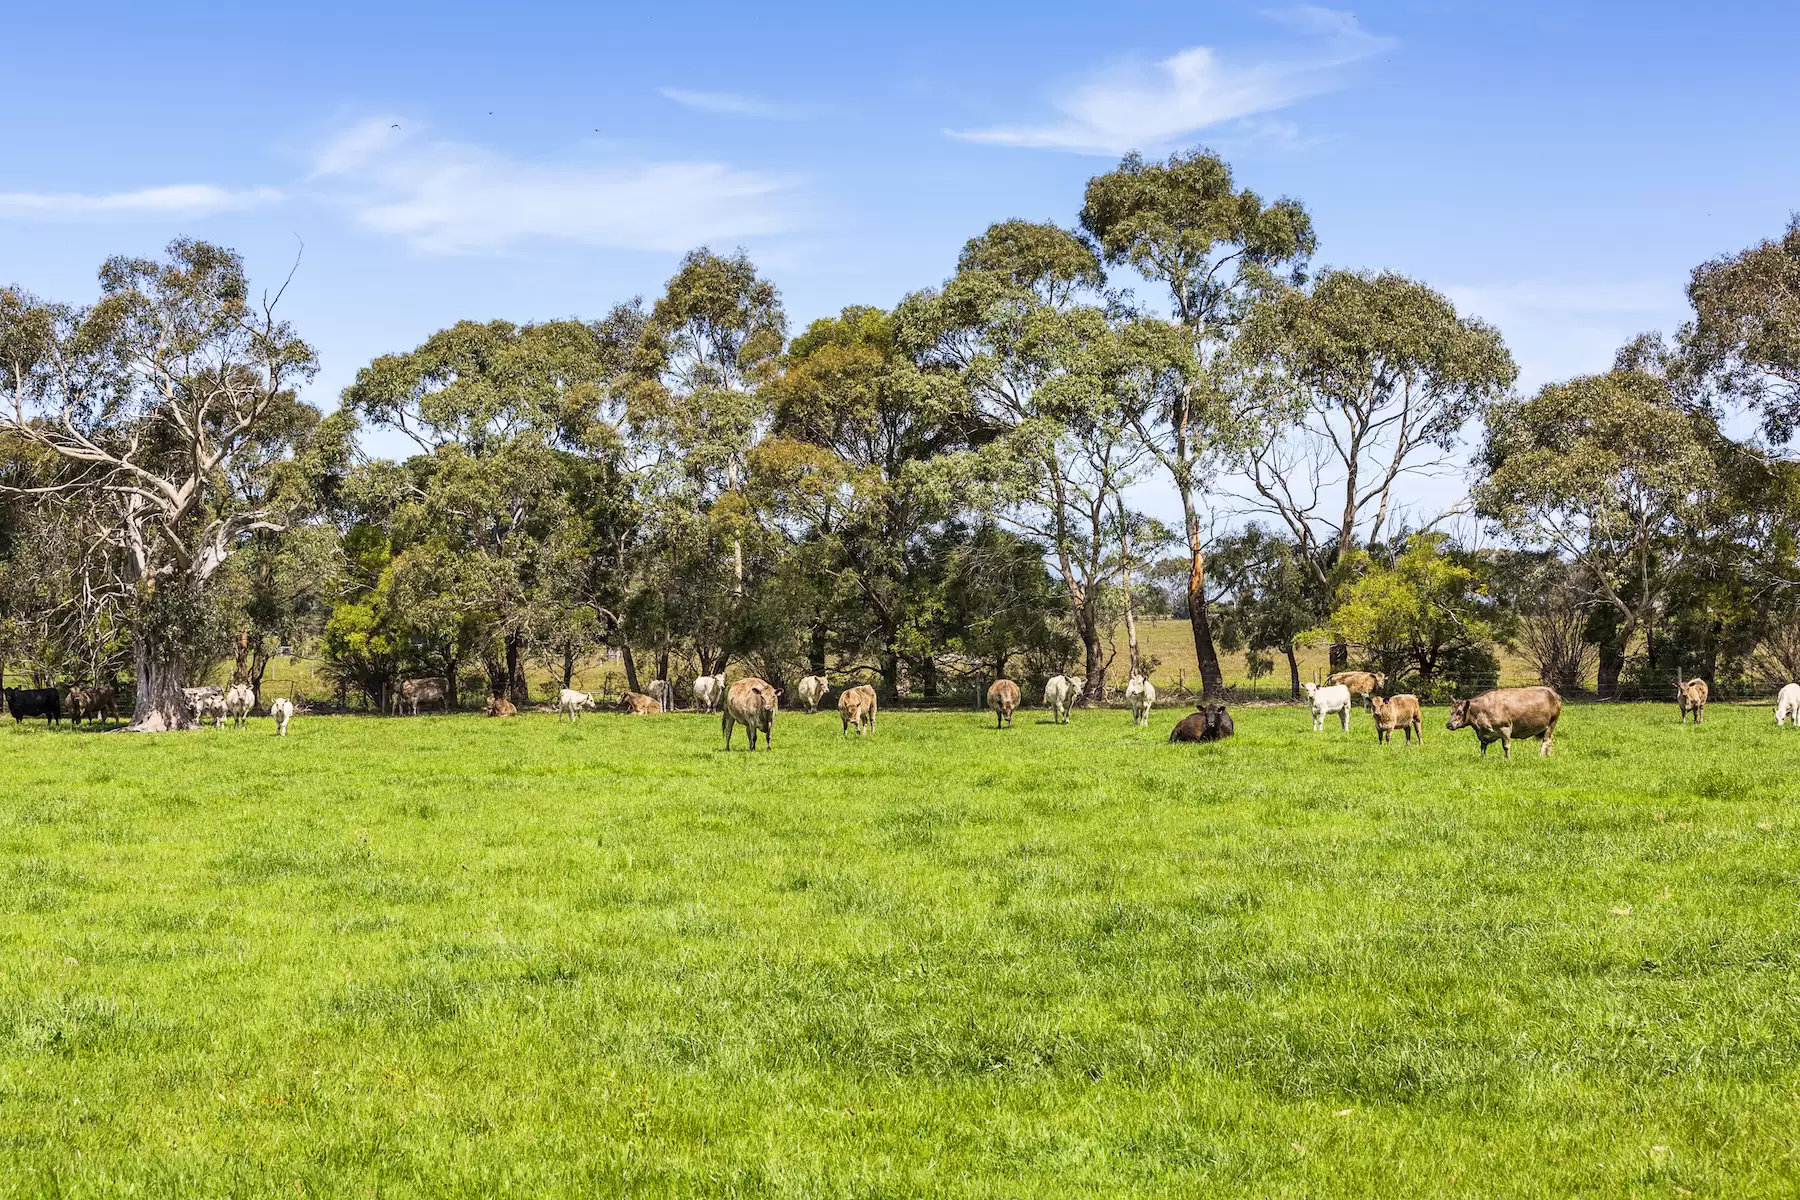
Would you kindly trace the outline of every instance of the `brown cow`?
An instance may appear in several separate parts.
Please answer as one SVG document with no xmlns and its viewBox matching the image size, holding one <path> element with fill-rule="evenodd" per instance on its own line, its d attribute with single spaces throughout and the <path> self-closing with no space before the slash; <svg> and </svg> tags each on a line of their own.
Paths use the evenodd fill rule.
<svg viewBox="0 0 1800 1200">
<path fill-rule="evenodd" d="M 1203 705 L 1179 722 L 1170 735 L 1169 743 L 1204 742 L 1214 742 L 1231 738 L 1235 732 L 1235 725 L 1224 704 L 1214 706 Z"/>
<path fill-rule="evenodd" d="M 642 693 L 627 691 L 621 697 L 618 706 L 620 712 L 636 715 L 658 714 L 662 712 L 662 706 L 656 698 Z"/>
<path fill-rule="evenodd" d="M 116 693 L 113 688 L 102 686 L 71 687 L 69 694 L 69 704 L 73 721 L 78 724 L 84 720 L 99 720 L 105 728 L 110 718 L 116 717 Z"/>
<path fill-rule="evenodd" d="M 843 725 L 842 733 L 847 733 L 853 723 L 863 737 L 875 723 L 877 711 L 877 695 L 874 689 L 867 685 L 859 685 L 841 691 L 838 705 Z"/>
<path fill-rule="evenodd" d="M 437 703 L 443 706 L 444 710 L 448 712 L 448 680 L 444 677 L 426 677 L 402 682 L 394 697 L 395 713 L 408 708 L 412 716 L 417 716 L 421 704 Z"/>
<path fill-rule="evenodd" d="M 1341 671 L 1333 674 L 1326 679 L 1325 686 L 1343 685 L 1350 691 L 1353 701 L 1371 698 L 1385 687 L 1387 676 L 1383 673 L 1374 673 L 1359 671 Z"/>
<path fill-rule="evenodd" d="M 765 680 L 752 677 L 736 681 L 728 689 L 722 715 L 722 730 L 725 741 L 725 749 L 729 751 L 734 724 L 741 724 L 747 729 L 750 750 L 755 751 L 759 730 L 763 736 L 767 749 L 772 750 L 772 727 L 778 708 L 780 692 Z"/>
<path fill-rule="evenodd" d="M 1562 700 L 1554 689 L 1542 686 L 1495 689 L 1471 699 L 1455 701 L 1446 729 L 1453 731 L 1465 727 L 1474 727 L 1484 757 L 1490 742 L 1501 741 L 1505 755 L 1510 760 L 1510 745 L 1513 737 L 1541 737 L 1540 756 L 1548 755 L 1552 747 L 1555 729 L 1562 707 Z"/>
<path fill-rule="evenodd" d="M 987 705 L 996 715 L 996 728 L 1000 728 L 1003 722 L 1009 729 L 1012 724 L 1013 715 L 1021 700 L 1021 693 L 1018 684 L 1008 679 L 998 679 L 991 685 L 987 693 Z"/>
<path fill-rule="evenodd" d="M 1704 710 L 1709 698 L 1709 686 L 1703 678 L 1697 678 L 1690 681 L 1677 683 L 1677 699 L 1682 723 L 1686 722 L 1688 714 L 1692 713 L 1695 725 L 1703 721 Z"/>
<path fill-rule="evenodd" d="M 1400 694 L 1386 699 L 1376 695 L 1370 698 L 1370 710 L 1373 715 L 1379 743 L 1391 743 L 1391 734 L 1396 729 L 1403 729 L 1407 744 L 1411 744 L 1416 734 L 1422 746 L 1422 712 L 1417 696 L 1410 694 Z"/>
<path fill-rule="evenodd" d="M 516 707 L 508 698 L 496 696 L 492 698 L 486 708 L 486 715 L 491 718 L 511 717 L 516 715 L 517 711 Z"/>
</svg>

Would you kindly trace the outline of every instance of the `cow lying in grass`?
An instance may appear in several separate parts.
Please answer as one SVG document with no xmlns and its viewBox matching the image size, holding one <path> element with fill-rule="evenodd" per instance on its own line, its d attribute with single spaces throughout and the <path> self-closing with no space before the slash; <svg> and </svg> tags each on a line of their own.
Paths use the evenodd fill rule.
<svg viewBox="0 0 1800 1200">
<path fill-rule="evenodd" d="M 1170 743 L 1220 741 L 1234 736 L 1235 726 L 1223 703 L 1216 706 L 1202 706 L 1177 724 L 1169 739 Z"/>
</svg>

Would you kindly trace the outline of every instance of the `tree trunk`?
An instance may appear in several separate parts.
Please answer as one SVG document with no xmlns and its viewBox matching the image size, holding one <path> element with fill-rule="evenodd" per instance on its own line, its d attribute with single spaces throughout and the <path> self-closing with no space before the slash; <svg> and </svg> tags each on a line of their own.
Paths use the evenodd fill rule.
<svg viewBox="0 0 1800 1200">
<path fill-rule="evenodd" d="M 446 704 L 452 712 L 460 707 L 459 686 L 458 679 L 460 664 L 460 657 L 454 654 L 446 656 Z M 494 675 L 491 661 L 488 666 L 491 681 Z M 397 689 L 390 686 L 388 690 L 390 695 L 396 694 Z"/>
<path fill-rule="evenodd" d="M 529 705 L 530 697 L 524 670 L 523 641 L 522 636 L 516 633 L 509 633 L 505 640 L 507 682 L 506 695 L 515 706 L 523 708 Z"/>
<path fill-rule="evenodd" d="M 890 648 L 884 650 L 881 655 L 881 667 L 884 697 L 888 699 L 897 699 L 900 693 L 900 659 L 898 654 Z"/>
<path fill-rule="evenodd" d="M 262 640 L 259 636 L 252 652 L 249 676 L 249 682 L 252 689 L 256 708 L 262 708 L 262 686 L 270 659 Z"/>
<path fill-rule="evenodd" d="M 929 654 L 919 660 L 922 695 L 926 700 L 937 700 L 940 695 L 940 676 L 936 659 Z"/>
<path fill-rule="evenodd" d="M 1341 642 L 1335 642 L 1330 647 L 1329 658 L 1332 674 L 1348 669 L 1348 644 Z"/>
<path fill-rule="evenodd" d="M 1082 701 L 1098 703 L 1104 697 L 1107 665 L 1102 639 L 1100 635 L 1097 606 L 1091 602 L 1080 608 L 1078 630 L 1084 647 L 1084 668 L 1085 674 Z"/>
<path fill-rule="evenodd" d="M 1204 552 L 1197 546 L 1193 546 L 1187 592 L 1190 614 L 1190 622 L 1195 645 L 1197 664 L 1201 674 L 1203 699 L 1218 699 L 1223 693 L 1222 671 L 1211 631 L 1205 591 Z"/>
<path fill-rule="evenodd" d="M 563 689 L 572 689 L 575 658 L 574 642 L 570 640 L 565 642 L 563 650 L 563 664 L 562 685 Z"/>
<path fill-rule="evenodd" d="M 1290 640 L 1284 647 L 1285 654 L 1290 670 L 1291 697 L 1296 700 L 1300 698 L 1302 691 L 1300 675 L 1294 643 Z"/>
<path fill-rule="evenodd" d="M 141 635 L 133 655 L 136 669 L 134 718 L 126 731 L 151 733 L 191 729 L 197 727 L 182 691 L 183 660 L 173 637 L 155 636 L 146 638 Z M 153 646 L 161 649 L 161 654 L 153 653 Z"/>
<path fill-rule="evenodd" d="M 1602 699 L 1616 698 L 1618 690 L 1618 682 L 1625 660 L 1624 645 L 1602 644 L 1600 647 L 1597 680 L 1597 695 Z"/>
<path fill-rule="evenodd" d="M 808 654 L 810 673 L 817 676 L 823 676 L 826 672 L 826 662 L 828 630 L 822 619 L 812 623 L 809 633 L 809 645 Z"/>
</svg>

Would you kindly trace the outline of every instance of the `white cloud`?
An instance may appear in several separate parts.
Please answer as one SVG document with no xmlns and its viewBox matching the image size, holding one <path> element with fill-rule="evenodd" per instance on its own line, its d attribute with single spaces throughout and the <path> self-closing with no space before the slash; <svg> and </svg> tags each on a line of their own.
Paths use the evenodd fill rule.
<svg viewBox="0 0 1800 1200">
<path fill-rule="evenodd" d="M 1657 329 L 1672 331 L 1687 315 L 1681 280 L 1560 282 L 1539 280 L 1445 287 L 1444 292 L 1462 315 L 1479 317 L 1498 328 L 1520 367 L 1519 390 L 1530 393 L 1545 383 L 1609 369 L 1617 349 L 1636 334 Z"/>
<path fill-rule="evenodd" d="M 1197 131 L 1275 111 L 1340 85 L 1342 67 L 1389 49 L 1393 40 L 1366 32 L 1350 13 L 1309 6 L 1271 15 L 1309 39 L 1308 46 L 1260 61 L 1230 62 L 1211 46 L 1194 46 L 1155 63 L 1128 62 L 1051 100 L 1063 119 L 1042 124 L 1008 125 L 950 132 L 955 137 L 987 143 L 1108 154 L 1160 148 Z"/>
<path fill-rule="evenodd" d="M 807 110 L 799 106 L 781 104 L 737 93 L 707 92 L 665 87 L 659 90 L 665 98 L 687 107 L 717 114 L 775 120 L 796 120 L 806 115 Z"/>
<path fill-rule="evenodd" d="M 679 251 L 705 242 L 785 232 L 795 224 L 793 183 L 771 175 L 704 161 L 543 163 L 522 161 L 486 147 L 444 140 L 426 140 L 385 116 L 360 123 L 331 141 L 316 155 L 314 177 L 334 183 L 356 220 L 367 228 L 403 237 L 420 249 L 440 253 L 493 253 L 530 240 L 557 240 L 628 249 Z"/>
<path fill-rule="evenodd" d="M 146 220 L 200 217 L 258 207 L 282 201 L 282 193 L 272 188 L 228 189 L 208 184 L 178 184 L 126 192 L 97 194 L 24 192 L 0 193 L 0 217 L 70 221 L 115 220 Z"/>
</svg>

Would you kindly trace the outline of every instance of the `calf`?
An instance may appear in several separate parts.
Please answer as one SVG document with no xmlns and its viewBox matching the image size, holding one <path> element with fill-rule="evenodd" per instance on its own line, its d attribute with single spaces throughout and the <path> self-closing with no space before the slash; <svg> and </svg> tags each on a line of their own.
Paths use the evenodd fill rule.
<svg viewBox="0 0 1800 1200">
<path fill-rule="evenodd" d="M 246 684 L 234 683 L 224 694 L 224 706 L 226 715 L 231 719 L 234 729 L 244 728 L 254 707 L 255 699 L 254 691 Z"/>
<path fill-rule="evenodd" d="M 817 711 L 829 687 L 829 680 L 823 675 L 809 675 L 801 678 L 796 687 L 798 697 L 809 714 Z"/>
<path fill-rule="evenodd" d="M 1348 731 L 1351 703 L 1351 694 L 1347 685 L 1339 684 L 1322 686 L 1308 681 L 1303 685 L 1307 692 L 1315 733 L 1323 730 L 1325 717 L 1333 713 L 1340 714 L 1342 731 Z"/>
<path fill-rule="evenodd" d="M 283 697 L 275 699 L 270 705 L 270 714 L 276 722 L 276 734 L 280 737 L 286 737 L 289 723 L 295 713 L 295 705 L 291 699 Z"/>
<path fill-rule="evenodd" d="M 1353 698 L 1368 699 L 1385 688 L 1386 678 L 1385 674 L 1359 671 L 1344 671 L 1331 674 L 1326 681 L 1326 686 L 1342 685 L 1348 688 Z"/>
<path fill-rule="evenodd" d="M 652 696 L 641 693 L 627 691 L 621 697 L 618 707 L 620 712 L 636 715 L 658 714 L 662 712 L 662 707 L 659 701 Z"/>
<path fill-rule="evenodd" d="M 1059 674 L 1048 681 L 1045 687 L 1045 704 L 1052 709 L 1054 723 L 1060 724 L 1068 722 L 1070 708 L 1080 696 L 1084 681 Z"/>
<path fill-rule="evenodd" d="M 193 704 L 197 723 L 202 725 L 209 719 L 213 722 L 215 730 L 221 728 L 228 714 L 223 690 L 214 688 L 201 694 Z"/>
<path fill-rule="evenodd" d="M 591 694 L 566 688 L 560 690 L 557 708 L 559 721 L 566 715 L 572 723 L 578 718 L 580 712 L 593 706 L 593 698 Z M 488 715 L 513 715 L 491 713 Z"/>
<path fill-rule="evenodd" d="M 1371 696 L 1369 704 L 1376 728 L 1379 743 L 1391 743 L 1391 734 L 1397 728 L 1403 730 L 1406 742 L 1409 746 L 1416 735 L 1422 746 L 1422 712 L 1417 697 L 1411 694 L 1399 694 L 1385 700 L 1378 696 Z"/>
<path fill-rule="evenodd" d="M 496 696 L 491 698 L 485 710 L 485 715 L 491 718 L 503 718 L 517 715 L 517 708 L 510 700 L 503 696 Z"/>
<path fill-rule="evenodd" d="M 23 689 L 18 688 L 5 688 L 3 692 L 7 710 L 18 723 L 30 717 L 42 716 L 46 718 L 47 726 L 60 723 L 62 712 L 61 696 L 56 688 Z"/>
<path fill-rule="evenodd" d="M 1020 702 L 1021 696 L 1019 687 L 1015 682 L 1008 679 L 998 679 L 991 685 L 987 693 L 988 707 L 996 714 L 996 729 L 1004 723 L 1007 727 L 1011 727 L 1013 715 Z"/>
<path fill-rule="evenodd" d="M 1778 727 L 1784 726 L 1789 718 L 1793 719 L 1796 728 L 1800 728 L 1800 684 L 1790 683 L 1782 688 L 1778 694 L 1776 706 L 1776 719 Z"/>
<path fill-rule="evenodd" d="M 659 711 L 672 711 L 674 707 L 674 694 L 672 686 L 667 679 L 657 679 L 650 682 L 646 688 L 647 694 L 656 700 L 659 706 Z"/>
<path fill-rule="evenodd" d="M 71 687 L 69 694 L 70 717 L 74 722 L 79 723 L 84 720 L 100 720 L 104 728 L 108 722 L 108 717 L 116 717 L 116 694 L 113 688 L 103 686 Z"/>
<path fill-rule="evenodd" d="M 402 682 L 395 696 L 395 712 L 410 708 L 410 715 L 417 717 L 421 704 L 439 704 L 447 713 L 448 707 L 448 680 L 444 677 L 426 677 Z"/>
<path fill-rule="evenodd" d="M 1214 706 L 1202 706 L 1179 722 L 1170 735 L 1169 743 L 1200 742 L 1214 742 L 1232 737 L 1235 733 L 1235 725 L 1224 704 Z"/>
<path fill-rule="evenodd" d="M 697 677 L 692 686 L 693 703 L 698 710 L 710 713 L 719 702 L 724 693 L 725 685 L 725 676 L 721 674 Z"/>
<path fill-rule="evenodd" d="M 846 734 L 852 725 L 857 728 L 860 736 L 864 736 L 874 725 L 877 712 L 877 695 L 874 689 L 868 685 L 858 685 L 841 691 L 838 706 L 843 724 L 842 733 Z"/>
<path fill-rule="evenodd" d="M 1690 681 L 1677 683 L 1677 699 L 1681 720 L 1684 724 L 1689 714 L 1693 715 L 1695 725 L 1702 722 L 1705 707 L 1709 698 L 1709 687 L 1704 679 L 1697 678 Z"/>
<path fill-rule="evenodd" d="M 1510 760 L 1510 745 L 1514 737 L 1541 737 L 1540 757 L 1548 755 L 1552 747 L 1555 727 L 1563 704 L 1559 695 L 1552 687 L 1531 687 L 1495 689 L 1471 699 L 1455 701 L 1446 729 L 1454 731 L 1467 726 L 1475 730 L 1484 757 L 1490 742 L 1500 740 L 1506 758 Z"/>
<path fill-rule="evenodd" d="M 736 724 L 742 724 L 746 728 L 750 750 L 755 751 L 759 731 L 763 735 L 767 749 L 772 750 L 772 727 L 778 707 L 780 693 L 770 684 L 760 678 L 745 678 L 733 683 L 727 693 L 722 716 L 722 730 L 727 752 L 730 747 L 733 730 Z"/>
<path fill-rule="evenodd" d="M 1151 710 L 1156 700 L 1157 692 L 1152 682 L 1145 676 L 1135 675 L 1130 678 L 1126 690 L 1126 699 L 1133 715 L 1134 723 L 1141 727 L 1147 727 Z"/>
</svg>

